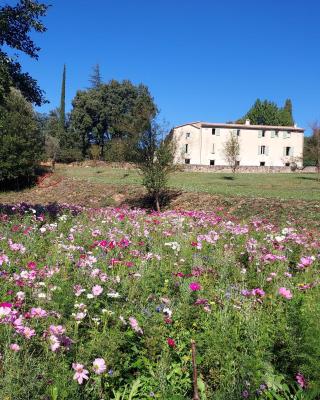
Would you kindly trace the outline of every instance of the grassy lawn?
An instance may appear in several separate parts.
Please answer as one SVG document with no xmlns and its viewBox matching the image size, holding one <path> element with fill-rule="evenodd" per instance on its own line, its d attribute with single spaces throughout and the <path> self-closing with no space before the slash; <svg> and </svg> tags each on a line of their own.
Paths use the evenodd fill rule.
<svg viewBox="0 0 320 400">
<path fill-rule="evenodd" d="M 248 173 L 235 175 L 223 173 L 185 172 L 180 172 L 173 175 L 169 180 L 170 187 L 191 192 L 205 192 L 210 194 L 228 196 L 243 196 L 248 197 L 271 198 L 310 200 L 316 201 L 320 199 L 320 185 L 315 174 L 288 173 L 262 174 L 252 174 Z M 141 178 L 136 170 L 129 170 L 100 167 L 95 168 L 89 167 L 59 167 L 58 173 L 70 177 L 88 181 L 93 183 L 127 185 L 141 185 Z"/>
</svg>

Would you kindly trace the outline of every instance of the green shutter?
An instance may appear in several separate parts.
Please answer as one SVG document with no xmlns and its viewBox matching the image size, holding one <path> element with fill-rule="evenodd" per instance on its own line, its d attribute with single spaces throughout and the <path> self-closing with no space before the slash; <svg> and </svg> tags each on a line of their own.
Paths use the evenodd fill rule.
<svg viewBox="0 0 320 400">
<path fill-rule="evenodd" d="M 216 136 L 220 136 L 220 128 L 216 128 L 215 132 Z"/>
<path fill-rule="evenodd" d="M 271 138 L 275 138 L 275 131 L 271 131 Z"/>
<path fill-rule="evenodd" d="M 286 147 L 283 147 L 283 155 L 285 158 L 286 154 Z"/>
<path fill-rule="evenodd" d="M 262 154 L 261 153 L 261 149 L 259 148 L 262 146 L 258 146 L 258 155 Z"/>
<path fill-rule="evenodd" d="M 283 131 L 283 138 L 286 139 L 287 137 L 287 131 Z"/>
<path fill-rule="evenodd" d="M 265 149 L 265 155 L 268 156 L 269 154 L 269 146 L 266 146 Z"/>
<path fill-rule="evenodd" d="M 290 156 L 293 157 L 294 153 L 294 148 L 292 147 L 290 147 Z"/>
<path fill-rule="evenodd" d="M 262 136 L 262 130 L 259 130 L 258 133 L 258 138 L 261 138 Z"/>
</svg>

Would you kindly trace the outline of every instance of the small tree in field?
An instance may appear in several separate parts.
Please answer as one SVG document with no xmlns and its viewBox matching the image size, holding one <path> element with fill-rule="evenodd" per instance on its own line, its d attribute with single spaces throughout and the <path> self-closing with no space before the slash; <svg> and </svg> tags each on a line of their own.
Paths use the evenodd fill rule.
<svg viewBox="0 0 320 400">
<path fill-rule="evenodd" d="M 230 136 L 224 144 L 223 151 L 225 159 L 232 170 L 233 173 L 235 173 L 239 165 L 239 160 L 238 160 L 240 152 L 240 144 L 238 138 L 238 136 L 232 132 L 230 132 Z"/>
<path fill-rule="evenodd" d="M 157 211 L 160 211 L 160 203 L 167 189 L 169 174 L 175 171 L 176 167 L 174 163 L 175 145 L 174 141 L 170 138 L 163 139 L 163 131 L 157 123 L 153 122 L 147 130 L 142 134 L 134 156 L 134 162 L 140 170 L 142 174 L 144 186 L 153 200 Z"/>
<path fill-rule="evenodd" d="M 307 160 L 306 164 L 315 165 L 318 175 L 318 180 L 320 180 L 320 124 L 315 122 L 312 126 L 312 134 L 310 137 L 306 137 L 305 140 L 304 159 L 305 163 Z"/>
</svg>

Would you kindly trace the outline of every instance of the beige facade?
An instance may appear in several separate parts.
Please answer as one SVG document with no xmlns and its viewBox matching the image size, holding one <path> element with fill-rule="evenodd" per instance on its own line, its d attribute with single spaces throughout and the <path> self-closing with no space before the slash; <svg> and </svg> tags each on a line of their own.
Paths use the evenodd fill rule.
<svg viewBox="0 0 320 400">
<path fill-rule="evenodd" d="M 181 164 L 210 165 L 227 166 L 228 164 L 225 158 L 224 149 L 225 142 L 229 139 L 231 134 L 237 136 L 240 144 L 240 153 L 238 159 L 240 166 L 262 166 L 279 167 L 288 165 L 293 162 L 297 162 L 298 166 L 302 166 L 304 129 L 295 127 L 251 125 L 249 121 L 244 124 L 226 124 L 199 122 L 190 123 L 173 128 L 172 132 L 172 136 L 176 143 L 176 149 L 175 162 Z"/>
</svg>

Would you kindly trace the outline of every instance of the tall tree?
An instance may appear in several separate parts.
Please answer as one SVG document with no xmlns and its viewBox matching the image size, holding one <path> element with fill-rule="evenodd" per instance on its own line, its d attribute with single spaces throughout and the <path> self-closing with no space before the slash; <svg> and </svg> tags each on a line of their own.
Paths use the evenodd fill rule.
<svg viewBox="0 0 320 400">
<path fill-rule="evenodd" d="M 292 103 L 291 99 L 286 99 L 285 104 L 283 108 L 283 115 L 284 121 L 288 123 L 288 126 L 293 126 L 294 124 L 292 109 Z"/>
<path fill-rule="evenodd" d="M 87 151 L 89 142 L 97 144 L 100 148 L 100 158 L 104 159 L 106 143 L 114 139 L 121 139 L 132 140 L 137 138 L 139 134 L 147 129 L 151 119 L 157 114 L 157 108 L 147 87 L 141 84 L 137 86 L 133 85 L 130 81 L 124 81 L 120 82 L 113 80 L 106 84 L 102 84 L 99 88 L 82 91 L 77 92 L 75 99 L 73 101 L 73 108 L 71 114 L 71 122 L 74 130 L 79 133 L 82 138 L 82 148 L 83 156 Z"/>
<path fill-rule="evenodd" d="M 35 169 L 43 154 L 43 137 L 40 132 L 39 125 L 31 105 L 26 100 L 18 90 L 12 88 L 10 92 L 6 97 L 6 101 L 5 106 L 0 106 L 0 108 L 6 107 L 2 123 L 0 139 L 0 182 L 16 180 L 20 178 L 30 177 L 34 173 Z"/>
<path fill-rule="evenodd" d="M 95 89 L 99 88 L 102 84 L 102 80 L 100 72 L 100 68 L 99 64 L 96 64 L 93 68 L 93 70 L 92 75 L 91 75 L 89 80 L 91 84 L 91 87 Z"/>
<path fill-rule="evenodd" d="M 312 135 L 309 137 L 305 137 L 304 156 L 304 165 L 309 166 L 316 166 L 318 174 L 318 178 L 319 180 L 320 172 L 320 127 L 319 123 L 314 123 L 312 126 Z"/>
<path fill-rule="evenodd" d="M 262 101 L 259 99 L 257 99 L 254 104 L 248 112 L 240 120 L 236 121 L 243 124 L 247 118 L 250 120 L 252 124 L 258 125 L 285 126 L 293 126 L 292 111 L 292 103 L 291 106 L 291 113 L 290 110 L 290 105 L 291 101 L 287 104 L 287 108 L 280 108 L 273 102 L 266 100 Z"/>
<path fill-rule="evenodd" d="M 20 63 L 9 56 L 3 48 L 9 48 L 23 52 L 32 58 L 37 59 L 40 48 L 36 46 L 30 35 L 31 31 L 42 32 L 47 30 L 41 21 L 41 17 L 45 16 L 49 5 L 39 3 L 34 0 L 20 0 L 15 6 L 9 5 L 0 6 L 0 100 L 3 103 L 5 95 L 9 93 L 10 85 L 20 90 L 27 100 L 37 105 L 41 105 L 45 102 L 44 93 L 39 87 L 36 81 L 27 72 L 22 72 Z"/>
<path fill-rule="evenodd" d="M 59 113 L 60 126 L 61 132 L 64 132 L 65 130 L 65 96 L 66 76 L 66 65 L 64 64 L 62 79 L 61 96 L 60 106 Z"/>
</svg>

